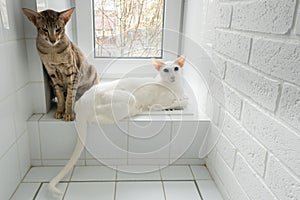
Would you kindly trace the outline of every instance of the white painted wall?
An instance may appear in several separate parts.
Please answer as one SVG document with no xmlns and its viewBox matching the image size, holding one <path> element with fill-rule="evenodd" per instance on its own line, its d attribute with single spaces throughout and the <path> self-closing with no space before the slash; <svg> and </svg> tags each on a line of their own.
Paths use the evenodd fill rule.
<svg viewBox="0 0 300 200">
<path fill-rule="evenodd" d="M 23 14 L 21 10 L 21 1 L 17 0 L 8 0 L 6 1 L 1 1 L 0 8 L 0 58 L 0 126 L 1 128 L 0 133 L 1 137 L 0 142 L 0 199 L 8 199 L 14 191 L 29 168 L 30 164 L 28 134 L 26 124 L 26 120 L 31 116 L 32 112 L 31 86 L 29 83 L 30 78 L 28 62 L 27 60 L 26 43 L 24 38 L 23 21 Z"/>
<path fill-rule="evenodd" d="M 300 81 L 300 43 L 299 26 L 300 16 L 299 1 L 293 0 L 254 0 L 250 1 L 240 0 L 219 0 L 215 8 L 215 37 L 212 52 L 220 73 L 210 72 L 210 85 L 214 101 L 214 107 L 220 109 L 213 117 L 219 120 L 213 120 L 213 130 L 222 134 L 216 147 L 207 159 L 207 165 L 223 195 L 225 199 L 238 200 L 254 199 L 283 200 L 300 199 Z M 221 87 L 225 92 L 225 100 L 220 93 Z"/>
<path fill-rule="evenodd" d="M 181 52 L 185 55 L 187 61 L 184 68 L 184 74 L 187 81 L 190 85 L 196 97 L 200 112 L 207 112 L 210 117 L 213 112 L 209 88 L 207 84 L 209 81 L 209 76 L 210 70 L 216 70 L 211 59 L 211 47 L 213 42 L 214 26 L 213 28 L 214 21 L 209 19 L 215 19 L 211 17 L 215 13 L 208 10 L 208 8 L 213 6 L 209 1 L 189 0 L 185 1 L 184 8 L 183 31 L 182 38 L 182 48 Z"/>
</svg>

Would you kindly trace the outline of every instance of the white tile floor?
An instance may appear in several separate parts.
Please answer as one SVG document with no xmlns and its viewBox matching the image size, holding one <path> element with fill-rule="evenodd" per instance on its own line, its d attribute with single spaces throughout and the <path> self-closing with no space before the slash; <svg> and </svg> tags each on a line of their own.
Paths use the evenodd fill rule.
<svg viewBox="0 0 300 200">
<path fill-rule="evenodd" d="M 10 200 L 81 200 L 85 199 L 92 200 L 96 199 L 107 200 L 223 200 L 206 167 L 193 165 L 195 166 L 179 165 L 181 166 L 170 166 L 166 168 L 147 173 L 128 173 L 131 172 L 138 172 L 147 171 L 147 166 L 122 167 L 118 167 L 118 170 L 111 169 L 103 166 L 79 166 L 75 167 L 72 173 L 65 178 L 63 182 L 58 185 L 59 189 L 64 192 L 62 196 L 54 196 L 49 193 L 47 189 L 48 183 L 53 176 L 59 171 L 60 167 L 33 167 L 28 173 Z"/>
</svg>

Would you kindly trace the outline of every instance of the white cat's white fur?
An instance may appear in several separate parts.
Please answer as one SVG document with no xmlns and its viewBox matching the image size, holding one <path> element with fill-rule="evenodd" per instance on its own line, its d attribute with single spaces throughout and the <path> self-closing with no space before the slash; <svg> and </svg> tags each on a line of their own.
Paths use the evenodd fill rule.
<svg viewBox="0 0 300 200">
<path fill-rule="evenodd" d="M 114 123 L 116 120 L 120 120 L 149 110 L 159 110 L 186 107 L 187 99 L 184 95 L 181 72 L 185 59 L 183 55 L 172 62 L 163 62 L 156 59 L 152 59 L 155 68 L 159 71 L 159 75 L 155 78 L 125 78 L 106 83 L 99 84 L 94 86 L 89 90 L 76 102 L 74 110 L 76 114 L 75 124 L 78 135 L 78 139 L 72 155 L 70 159 L 63 169 L 59 173 L 59 174 L 50 181 L 49 190 L 54 194 L 61 194 L 60 190 L 56 188 L 57 183 L 62 180 L 65 175 L 69 173 L 76 163 L 85 145 L 87 133 L 87 127 L 89 123 L 98 122 L 104 124 Z"/>
</svg>

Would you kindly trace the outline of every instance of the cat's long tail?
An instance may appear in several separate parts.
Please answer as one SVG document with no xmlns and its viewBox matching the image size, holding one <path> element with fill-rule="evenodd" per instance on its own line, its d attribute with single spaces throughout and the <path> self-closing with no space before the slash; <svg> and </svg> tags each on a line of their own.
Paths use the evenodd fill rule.
<svg viewBox="0 0 300 200">
<path fill-rule="evenodd" d="M 78 136 L 77 139 L 77 143 L 75 147 L 72 155 L 69 161 L 68 162 L 60 172 L 49 182 L 48 190 L 53 194 L 59 195 L 63 193 L 55 186 L 64 178 L 64 176 L 68 174 L 74 166 L 79 158 L 85 146 L 87 134 L 87 125 L 89 121 L 92 121 L 91 117 L 93 117 L 94 100 L 94 96 L 96 89 L 97 91 L 97 86 L 94 86 L 81 97 L 75 104 L 74 110 L 76 114 L 75 124 Z"/>
<path fill-rule="evenodd" d="M 72 155 L 70 159 L 66 165 L 64 167 L 50 182 L 48 188 L 51 193 L 57 195 L 61 195 L 62 193 L 56 186 L 71 170 L 73 168 L 80 156 L 82 151 L 83 151 L 85 145 L 87 133 L 87 121 L 85 120 L 78 120 L 76 123 L 76 127 L 78 132 L 78 136 L 77 143 L 75 147 Z"/>
<path fill-rule="evenodd" d="M 124 91 L 119 90 L 113 91 L 112 90 L 106 91 L 101 90 L 96 86 L 87 91 L 77 102 L 75 106 L 76 118 L 75 123 L 78 135 L 77 143 L 75 147 L 72 155 L 69 161 L 59 173 L 58 175 L 53 178 L 50 182 L 48 187 L 49 191 L 53 194 L 59 195 L 63 193 L 55 186 L 70 172 L 70 171 L 74 166 L 79 158 L 84 148 L 86 143 L 87 133 L 87 126 L 88 122 L 98 121 L 98 122 L 106 124 L 112 123 L 116 120 L 120 120 L 133 114 L 134 112 L 135 98 L 131 93 Z"/>
</svg>

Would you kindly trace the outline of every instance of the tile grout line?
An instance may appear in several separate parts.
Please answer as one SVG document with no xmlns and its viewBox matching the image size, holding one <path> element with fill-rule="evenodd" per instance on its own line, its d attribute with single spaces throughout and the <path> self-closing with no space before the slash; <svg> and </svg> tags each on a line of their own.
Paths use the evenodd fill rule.
<svg viewBox="0 0 300 200">
<path fill-rule="evenodd" d="M 188 165 L 189 168 L 194 178 L 193 182 L 194 182 L 195 185 L 199 195 L 201 199 L 202 200 L 204 200 L 201 193 L 197 183 L 197 180 L 195 175 L 192 169 L 191 165 Z"/>
<path fill-rule="evenodd" d="M 165 200 L 167 200 L 166 195 L 166 193 L 164 185 L 164 181 L 162 177 L 161 169 L 159 167 L 159 173 L 161 181 L 163 191 L 164 197 Z"/>
<path fill-rule="evenodd" d="M 62 200 L 64 200 L 65 197 L 68 189 L 69 187 L 70 182 L 67 182 L 67 185 L 63 195 L 62 196 Z"/>
<path fill-rule="evenodd" d="M 117 183 L 118 182 L 114 181 L 115 185 L 114 194 L 114 200 L 116 200 L 117 196 Z"/>
<path fill-rule="evenodd" d="M 115 173 L 116 171 L 115 178 L 115 182 L 114 180 L 115 185 L 114 196 L 114 200 L 116 200 L 117 196 L 117 185 L 118 171 L 118 166 L 116 166 Z"/>
<path fill-rule="evenodd" d="M 33 200 L 35 200 L 38 195 L 43 184 L 41 181 L 39 187 L 37 190 L 33 198 Z"/>
<path fill-rule="evenodd" d="M 192 168 L 191 167 L 191 166 L 192 165 L 188 165 L 189 168 L 194 179 L 195 181 L 196 179 L 195 173 L 194 175 Z"/>
<path fill-rule="evenodd" d="M 70 184 L 75 170 L 76 166 L 75 165 L 72 169 L 70 176 L 71 177 L 67 180 L 69 181 L 66 181 L 67 185 L 63 195 L 62 196 L 62 200 L 64 199 L 66 194 L 69 187 L 69 183 Z"/>
<path fill-rule="evenodd" d="M 161 182 L 164 196 L 164 199 L 167 200 L 166 193 L 164 185 L 164 181 L 162 179 Z"/>
<path fill-rule="evenodd" d="M 44 166 L 43 155 L 42 151 L 42 147 L 41 132 L 41 128 L 40 126 L 41 120 L 45 115 L 44 113 L 37 121 L 38 134 L 39 146 L 39 150 L 40 156 L 41 166 Z"/>
<path fill-rule="evenodd" d="M 201 193 L 197 183 L 195 179 L 194 181 L 193 181 L 197 190 L 201 200 L 205 200 L 204 199 Z"/>
</svg>

